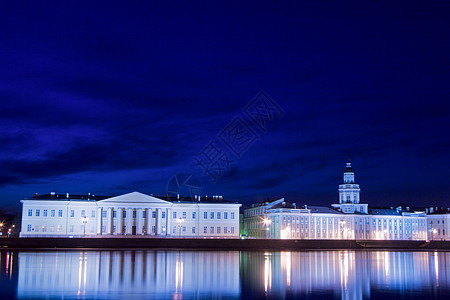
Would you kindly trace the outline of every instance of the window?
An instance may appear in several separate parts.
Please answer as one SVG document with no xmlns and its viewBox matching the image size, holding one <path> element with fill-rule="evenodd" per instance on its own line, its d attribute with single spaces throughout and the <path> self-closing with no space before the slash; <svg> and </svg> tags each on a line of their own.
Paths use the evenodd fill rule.
<svg viewBox="0 0 450 300">
<path fill-rule="evenodd" d="M 235 213 L 233 212 L 231 212 L 231 219 L 235 219 Z"/>
<path fill-rule="evenodd" d="M 204 227 L 204 233 L 207 234 L 207 227 L 206 226 Z M 31 227 L 30 227 L 30 230 L 31 230 Z M 30 225 L 31 226 L 31 225 Z"/>
<path fill-rule="evenodd" d="M 43 211 L 43 216 L 46 217 L 47 217 L 47 213 L 48 211 L 49 210 L 45 209 Z"/>
<path fill-rule="evenodd" d="M 210 228 L 210 233 L 213 234 L 214 234 L 214 228 L 212 225 Z"/>
<path fill-rule="evenodd" d="M 231 227 L 231 234 L 234 234 L 234 227 Z"/>
<path fill-rule="evenodd" d="M 224 227 L 223 233 L 226 234 L 228 233 L 228 228 L 226 227 Z"/>
<path fill-rule="evenodd" d="M 63 215 L 63 211 L 62 210 L 58 210 L 58 217 L 62 217 Z"/>
<path fill-rule="evenodd" d="M 106 226 L 104 225 L 102 225 L 102 232 L 106 232 Z"/>
<path fill-rule="evenodd" d="M 220 234 L 221 232 L 221 227 L 217 227 L 217 233 Z"/>
<path fill-rule="evenodd" d="M 147 211 L 144 209 L 142 213 L 142 217 L 145 218 L 147 218 Z"/>
<path fill-rule="evenodd" d="M 182 232 L 185 233 L 186 231 L 186 226 L 183 226 L 182 228 Z"/>
<path fill-rule="evenodd" d="M 85 217 L 86 215 L 85 210 L 81 210 L 81 217 Z"/>
<path fill-rule="evenodd" d="M 165 216 L 165 212 L 163 211 L 161 214 L 161 218 L 163 218 L 164 220 Z"/>
<path fill-rule="evenodd" d="M 32 226 L 33 225 L 29 224 L 27 226 L 27 231 L 30 232 L 32 231 Z"/>
<path fill-rule="evenodd" d="M 126 216 L 126 210 L 123 210 L 122 212 L 122 216 L 125 220 Z"/>
<path fill-rule="evenodd" d="M 39 232 L 39 228 L 40 226 L 39 225 L 35 225 L 35 232 Z"/>
<path fill-rule="evenodd" d="M 155 233 L 155 226 L 153 224 L 152 229 L 152 233 Z"/>
<path fill-rule="evenodd" d="M 39 217 L 40 215 L 40 209 L 36 209 L 36 217 Z"/>
<path fill-rule="evenodd" d="M 183 219 L 186 219 L 187 217 L 187 213 L 185 212 L 183 212 Z"/>
<path fill-rule="evenodd" d="M 74 210 L 71 210 L 70 213 L 70 217 L 74 217 Z"/>
<path fill-rule="evenodd" d="M 51 210 L 51 217 L 55 217 L 55 210 Z"/>
<path fill-rule="evenodd" d="M 204 212 L 204 219 L 207 219 L 207 212 Z"/>
<path fill-rule="evenodd" d="M 54 225 L 51 225 L 50 228 L 50 232 L 54 232 Z M 83 226 L 82 224 L 81 226 Z"/>
<path fill-rule="evenodd" d="M 104 210 L 102 212 L 102 217 L 105 218 L 107 217 L 107 212 L 108 211 Z"/>
<path fill-rule="evenodd" d="M 228 212 L 224 212 L 224 219 L 228 219 Z"/>
<path fill-rule="evenodd" d="M 69 231 L 72 232 L 74 231 L 74 228 L 72 224 L 69 228 Z"/>
<path fill-rule="evenodd" d="M 117 226 L 113 225 L 113 233 L 117 232 L 116 231 L 116 227 Z"/>
<path fill-rule="evenodd" d="M 132 215 L 133 213 L 133 218 L 136 218 L 137 213 L 134 209 L 133 211 Z"/>
<path fill-rule="evenodd" d="M 192 233 L 195 234 L 196 232 L 196 231 L 195 227 L 192 227 Z"/>
<path fill-rule="evenodd" d="M 91 218 L 95 218 L 95 210 L 92 210 L 91 213 Z"/>
<path fill-rule="evenodd" d="M 115 209 L 113 212 L 113 218 L 116 218 L 117 216 L 117 212 Z"/>
<path fill-rule="evenodd" d="M 175 234 L 177 230 L 177 227 L 175 226 L 174 225 L 172 233 Z"/>
<path fill-rule="evenodd" d="M 210 218 L 213 219 L 214 219 L 214 212 L 211 212 L 210 214 Z"/>
<path fill-rule="evenodd" d="M 42 227 L 42 232 L 46 232 L 46 227 L 44 224 Z"/>
<path fill-rule="evenodd" d="M 196 219 L 196 212 L 193 212 L 192 215 L 192 219 Z"/>
<path fill-rule="evenodd" d="M 32 209 L 28 209 L 28 216 L 32 216 Z M 30 224 L 30 226 L 31 226 L 31 225 Z"/>
<path fill-rule="evenodd" d="M 57 232 L 61 232 L 62 228 L 62 226 L 61 225 L 57 225 Z"/>
<path fill-rule="evenodd" d="M 173 219 L 176 219 L 177 217 L 177 212 L 174 211 L 173 214 Z"/>
<path fill-rule="evenodd" d="M 152 211 L 152 218 L 156 218 L 156 211 Z"/>
<path fill-rule="evenodd" d="M 217 212 L 217 219 L 221 219 L 221 212 Z"/>
</svg>

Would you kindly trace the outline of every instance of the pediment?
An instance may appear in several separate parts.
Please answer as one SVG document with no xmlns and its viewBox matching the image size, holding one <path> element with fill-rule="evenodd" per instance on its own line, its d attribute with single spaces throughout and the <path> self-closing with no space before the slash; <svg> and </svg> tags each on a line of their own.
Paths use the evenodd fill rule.
<svg viewBox="0 0 450 300">
<path fill-rule="evenodd" d="M 170 202 L 159 199 L 155 197 L 151 196 L 138 192 L 134 191 L 136 192 L 133 192 L 117 196 L 98 201 L 98 203 L 129 203 L 156 204 L 171 204 Z"/>
</svg>

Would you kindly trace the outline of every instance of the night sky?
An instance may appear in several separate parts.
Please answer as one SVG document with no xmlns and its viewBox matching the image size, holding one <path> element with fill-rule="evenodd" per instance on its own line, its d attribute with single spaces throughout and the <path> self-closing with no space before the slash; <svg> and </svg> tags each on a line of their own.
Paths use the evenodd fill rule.
<svg viewBox="0 0 450 300">
<path fill-rule="evenodd" d="M 59 193 L 113 195 L 135 191 L 164 195 L 170 178 L 179 173 L 190 174 L 199 180 L 203 195 L 217 195 L 246 204 L 269 198 L 283 197 L 300 205 L 328 205 L 338 202 L 338 188 L 347 159 L 351 159 L 357 182 L 362 188 L 361 200 L 373 207 L 403 203 L 419 206 L 449 206 L 450 93 L 450 5 L 448 1 L 327 1 L 225 2 L 221 4 L 211 2 L 73 1 L 1 1 L 0 6 L 0 198 L 3 210 L 20 211 L 20 198 L 55 191 Z M 245 110 L 246 104 L 254 109 L 260 90 L 272 106 L 262 128 Z M 212 144 L 217 151 L 211 161 L 222 164 L 214 178 L 197 163 Z M 241 150 L 236 153 L 221 138 L 233 138 L 228 132 L 237 121 L 244 136 L 234 136 Z"/>
</svg>

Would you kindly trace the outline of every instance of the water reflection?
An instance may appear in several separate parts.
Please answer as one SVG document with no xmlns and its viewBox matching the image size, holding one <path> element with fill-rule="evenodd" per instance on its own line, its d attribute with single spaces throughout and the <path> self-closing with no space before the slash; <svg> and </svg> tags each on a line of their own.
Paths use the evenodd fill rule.
<svg viewBox="0 0 450 300">
<path fill-rule="evenodd" d="M 362 299 L 385 294 L 406 296 L 428 294 L 436 298 L 450 295 L 450 281 L 448 264 L 450 260 L 450 252 L 321 251 L 299 252 L 236 252 L 180 251 L 86 251 L 18 252 L 2 252 L 1 261 L 3 275 L 0 281 L 13 278 L 13 266 L 18 265 L 17 292 L 18 298 L 40 297 L 51 298 L 109 298 L 121 299 L 125 297 L 140 298 L 163 298 L 178 299 L 201 298 L 295 298 L 302 295 L 315 296 L 323 296 L 346 299 Z"/>
</svg>

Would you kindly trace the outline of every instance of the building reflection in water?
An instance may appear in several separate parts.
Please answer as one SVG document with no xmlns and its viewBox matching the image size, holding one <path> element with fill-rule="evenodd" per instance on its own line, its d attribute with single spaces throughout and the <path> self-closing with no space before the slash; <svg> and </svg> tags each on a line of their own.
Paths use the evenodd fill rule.
<svg viewBox="0 0 450 300">
<path fill-rule="evenodd" d="M 103 251 L 81 252 L 19 252 L 19 259 L 18 297 L 70 297 L 74 296 L 91 297 L 121 298 L 128 296 L 135 298 L 143 298 L 152 294 L 156 298 L 167 298 L 182 299 L 181 295 L 202 295 L 207 298 L 222 295 L 233 297 L 237 297 L 240 291 L 239 280 L 239 252 L 178 252 L 116 251 L 107 252 Z"/>
<path fill-rule="evenodd" d="M 381 293 L 404 294 L 417 291 L 427 292 L 439 289 L 449 292 L 450 288 L 450 278 L 447 266 L 450 261 L 450 252 L 326 251 L 292 252 L 253 252 L 163 251 L 57 251 L 49 252 L 2 252 L 1 260 L 3 275 L 11 276 L 13 260 L 10 256 L 18 254 L 18 283 L 17 294 L 19 298 L 39 297 L 122 298 L 127 296 L 134 298 L 169 298 L 173 299 L 194 298 L 258 298 L 271 297 L 280 299 L 320 293 L 343 299 L 355 299 L 370 298 L 372 294 Z"/>
</svg>

